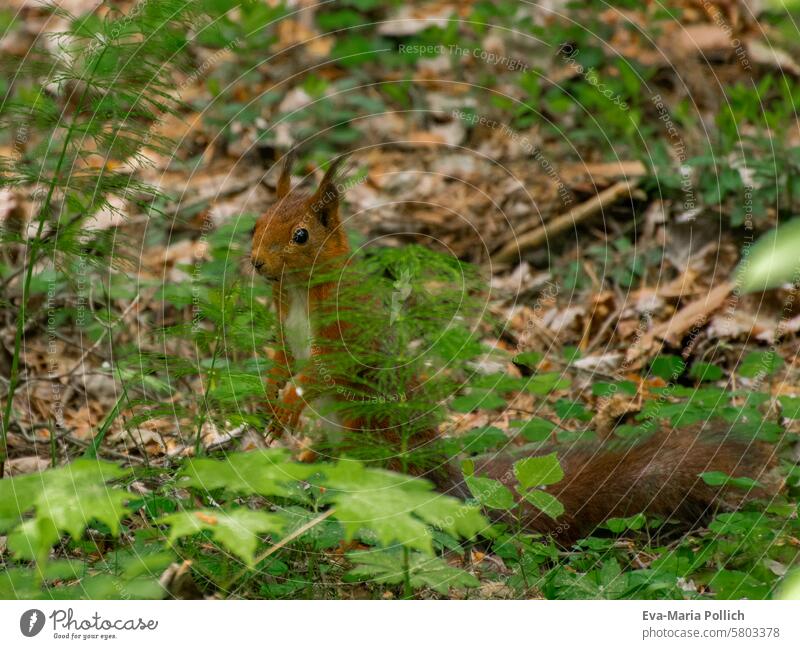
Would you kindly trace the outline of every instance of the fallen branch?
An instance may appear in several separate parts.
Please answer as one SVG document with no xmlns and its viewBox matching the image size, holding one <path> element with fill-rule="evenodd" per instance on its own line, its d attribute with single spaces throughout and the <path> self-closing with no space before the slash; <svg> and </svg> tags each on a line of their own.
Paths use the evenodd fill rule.
<svg viewBox="0 0 800 649">
<path fill-rule="evenodd" d="M 606 207 L 612 204 L 622 197 L 630 194 L 640 181 L 639 177 L 618 182 L 590 199 L 565 213 L 557 216 L 547 223 L 532 230 L 523 233 L 516 237 L 492 256 L 492 263 L 504 264 L 512 261 L 524 251 L 538 246 L 553 237 L 602 211 Z"/>
<path fill-rule="evenodd" d="M 689 352 L 700 329 L 707 324 L 710 315 L 718 310 L 725 304 L 735 287 L 734 283 L 726 281 L 707 292 L 704 296 L 692 302 L 678 311 L 667 321 L 655 327 L 650 331 L 636 344 L 630 347 L 626 355 L 628 363 L 632 362 L 650 351 L 656 341 L 664 341 L 673 346 L 677 347 L 686 335 L 690 334 L 691 338 L 685 351 Z"/>
</svg>

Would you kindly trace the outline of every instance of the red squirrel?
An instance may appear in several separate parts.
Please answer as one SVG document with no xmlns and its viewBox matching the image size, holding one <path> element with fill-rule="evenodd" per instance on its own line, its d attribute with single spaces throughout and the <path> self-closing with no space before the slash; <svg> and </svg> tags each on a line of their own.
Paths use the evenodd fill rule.
<svg viewBox="0 0 800 649">
<path fill-rule="evenodd" d="M 748 476 L 763 483 L 749 495 L 764 497 L 774 494 L 781 487 L 775 469 L 777 463 L 774 448 L 758 442 L 733 440 L 723 432 L 685 428 L 659 431 L 645 441 L 619 449 L 611 445 L 567 447 L 554 446 L 537 450 L 537 454 L 556 451 L 566 476 L 547 490 L 563 503 L 566 512 L 555 521 L 523 501 L 521 510 L 527 530 L 551 534 L 559 543 L 568 543 L 584 536 L 609 517 L 622 517 L 644 512 L 664 518 L 678 518 L 694 523 L 716 506 L 733 504 L 728 490 L 709 486 L 698 475 L 705 472 L 720 471 L 735 477 Z M 334 160 L 313 194 L 292 189 L 290 176 L 293 157 L 286 155 L 277 187 L 277 202 L 259 218 L 254 228 L 251 261 L 257 272 L 271 282 L 282 347 L 268 378 L 269 396 L 274 400 L 282 386 L 286 385 L 275 409 L 272 433 L 295 428 L 304 405 L 330 392 L 331 376 L 321 376 L 318 369 L 328 350 L 328 342 L 347 336 L 348 323 L 335 322 L 313 331 L 313 314 L 326 307 L 336 289 L 335 281 L 310 282 L 315 269 L 326 267 L 343 268 L 348 262 L 350 249 L 340 216 L 340 192 L 337 179 L 344 157 Z M 475 473 L 503 481 L 513 480 L 512 466 L 519 454 L 503 453 L 475 460 Z M 457 462 L 443 461 L 444 470 L 428 474 L 441 490 L 470 498 Z M 436 429 L 419 432 L 413 444 L 426 445 L 437 438 Z M 293 373 L 295 359 L 311 360 L 298 375 Z M 362 422 L 349 421 L 347 427 L 358 429 Z"/>
</svg>

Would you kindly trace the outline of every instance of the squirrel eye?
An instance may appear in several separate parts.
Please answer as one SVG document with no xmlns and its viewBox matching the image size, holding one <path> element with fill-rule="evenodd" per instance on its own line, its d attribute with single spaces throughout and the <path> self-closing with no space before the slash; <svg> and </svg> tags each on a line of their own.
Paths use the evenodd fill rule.
<svg viewBox="0 0 800 649">
<path fill-rule="evenodd" d="M 292 239 L 294 243 L 299 244 L 305 244 L 308 240 L 308 231 L 304 228 L 300 228 L 295 231 Z"/>
</svg>

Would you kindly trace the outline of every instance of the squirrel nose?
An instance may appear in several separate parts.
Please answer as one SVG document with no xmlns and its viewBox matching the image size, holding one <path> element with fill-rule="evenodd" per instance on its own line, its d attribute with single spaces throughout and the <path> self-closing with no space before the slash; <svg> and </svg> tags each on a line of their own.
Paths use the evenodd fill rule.
<svg viewBox="0 0 800 649">
<path fill-rule="evenodd" d="M 260 270 L 264 265 L 264 262 L 256 259 L 251 259 L 252 264 L 256 270 Z"/>
</svg>

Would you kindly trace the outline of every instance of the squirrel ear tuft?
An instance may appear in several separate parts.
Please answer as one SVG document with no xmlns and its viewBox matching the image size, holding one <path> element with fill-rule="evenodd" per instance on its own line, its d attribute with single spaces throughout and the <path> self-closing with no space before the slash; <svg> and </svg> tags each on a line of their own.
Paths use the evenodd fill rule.
<svg viewBox="0 0 800 649">
<path fill-rule="evenodd" d="M 330 165 L 311 200 L 312 211 L 315 213 L 324 227 L 329 227 L 331 221 L 338 213 L 338 207 L 341 196 L 338 187 L 338 182 L 341 176 L 342 166 L 344 162 L 348 159 L 348 155 L 346 154 L 335 159 Z"/>
<path fill-rule="evenodd" d="M 291 190 L 291 170 L 297 156 L 295 149 L 292 149 L 283 156 L 283 163 L 280 177 L 277 184 L 277 197 L 280 199 L 288 195 Z"/>
</svg>

